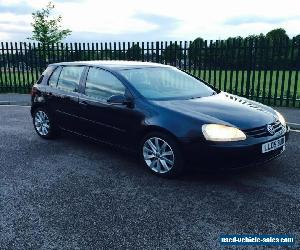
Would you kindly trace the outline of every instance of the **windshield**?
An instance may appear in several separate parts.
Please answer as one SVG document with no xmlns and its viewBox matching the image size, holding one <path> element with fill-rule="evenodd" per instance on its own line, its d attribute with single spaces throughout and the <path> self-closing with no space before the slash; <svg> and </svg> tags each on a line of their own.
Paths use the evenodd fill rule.
<svg viewBox="0 0 300 250">
<path fill-rule="evenodd" d="M 199 80 L 175 68 L 167 67 L 148 67 L 150 68 L 127 69 L 119 71 L 120 74 L 126 78 L 141 95 L 148 99 L 152 99 L 156 100 L 163 99 L 184 99 L 209 96 L 214 94 L 214 90 L 209 87 Z"/>
</svg>

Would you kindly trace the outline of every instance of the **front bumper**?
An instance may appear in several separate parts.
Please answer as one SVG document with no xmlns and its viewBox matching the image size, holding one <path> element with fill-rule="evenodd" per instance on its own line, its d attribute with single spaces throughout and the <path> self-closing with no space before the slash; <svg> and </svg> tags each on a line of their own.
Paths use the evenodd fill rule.
<svg viewBox="0 0 300 250">
<path fill-rule="evenodd" d="M 212 142 L 195 140 L 187 138 L 181 140 L 185 159 L 193 166 L 203 169 L 230 169 L 241 168 L 249 166 L 261 164 L 277 157 L 284 151 L 283 146 L 277 149 L 266 153 L 262 153 L 262 144 L 275 140 L 285 135 L 285 141 L 288 141 L 290 128 L 287 126 L 286 132 L 279 136 L 270 136 L 259 138 L 248 137 L 246 140 L 237 142 Z"/>
</svg>

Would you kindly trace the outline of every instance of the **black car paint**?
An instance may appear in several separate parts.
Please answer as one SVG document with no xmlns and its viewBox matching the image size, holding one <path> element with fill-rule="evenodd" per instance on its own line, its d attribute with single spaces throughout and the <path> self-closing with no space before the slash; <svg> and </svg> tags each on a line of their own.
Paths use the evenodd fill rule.
<svg viewBox="0 0 300 250">
<path fill-rule="evenodd" d="M 131 150 L 136 150 L 141 140 L 146 133 L 153 131 L 158 131 L 170 134 L 178 141 L 186 158 L 196 162 L 202 161 L 228 163 L 235 165 L 251 162 L 261 157 L 265 160 L 272 158 L 272 154 L 261 154 L 261 144 L 276 139 L 277 135 L 260 138 L 253 138 L 248 136 L 246 140 L 235 142 L 214 142 L 206 141 L 202 133 L 202 124 L 214 123 L 233 126 L 243 130 L 259 127 L 274 122 L 276 114 L 272 108 L 244 98 L 218 91 L 211 96 L 186 100 L 148 100 L 144 98 L 133 87 L 118 71 L 123 67 L 132 67 L 124 65 L 120 67 L 100 64 L 93 62 L 63 63 L 50 65 L 50 69 L 46 70 L 41 84 L 33 85 L 36 93 L 32 100 L 32 111 L 39 106 L 45 106 L 62 129 L 100 141 L 125 147 Z M 130 103 L 125 105 L 102 102 L 84 95 L 85 81 L 89 67 L 96 67 L 108 71 L 117 77 L 126 87 L 125 97 Z M 47 85 L 48 79 L 55 68 L 70 65 L 85 66 L 85 69 L 81 77 L 78 92 L 65 92 Z M 288 139 L 288 127 L 285 138 Z"/>
</svg>

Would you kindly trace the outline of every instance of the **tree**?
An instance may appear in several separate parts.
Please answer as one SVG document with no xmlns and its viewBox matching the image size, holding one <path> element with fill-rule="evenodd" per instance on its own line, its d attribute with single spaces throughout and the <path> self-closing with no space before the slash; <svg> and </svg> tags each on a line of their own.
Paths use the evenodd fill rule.
<svg viewBox="0 0 300 250">
<path fill-rule="evenodd" d="M 138 44 L 133 44 L 135 45 L 131 45 L 133 46 L 129 48 L 128 49 L 126 53 L 127 58 L 130 60 L 140 60 L 142 52 L 142 51 Z"/>
<path fill-rule="evenodd" d="M 285 30 L 282 28 L 276 28 L 278 29 L 274 29 L 270 31 L 266 34 L 266 38 L 270 39 L 274 41 L 285 40 L 289 39 L 288 35 L 287 35 Z"/>
<path fill-rule="evenodd" d="M 294 37 L 295 42 L 299 47 L 300 43 L 300 34 Z"/>
<path fill-rule="evenodd" d="M 251 40 L 250 39 L 254 40 L 265 39 L 266 38 L 264 34 L 262 33 L 261 33 L 258 35 L 254 34 L 250 35 L 248 35 L 245 39 Z"/>
<path fill-rule="evenodd" d="M 188 50 L 190 60 L 195 64 L 195 63 L 199 63 L 203 61 L 201 60 L 204 55 L 203 50 L 202 52 L 202 48 L 204 45 L 204 40 L 200 37 L 198 37 L 192 42 Z"/>
<path fill-rule="evenodd" d="M 59 42 L 69 35 L 71 34 L 71 30 L 67 29 L 62 29 L 61 23 L 62 19 L 62 16 L 60 15 L 56 17 L 52 17 L 51 13 L 52 11 L 55 7 L 53 3 L 49 2 L 46 7 L 36 11 L 36 12 L 32 13 L 33 21 L 31 24 L 33 28 L 33 36 L 27 39 L 34 40 L 35 40 L 41 43 L 46 46 L 50 44 L 56 43 Z"/>
<path fill-rule="evenodd" d="M 163 52 L 163 57 L 165 60 L 165 61 L 170 63 L 177 64 L 177 61 L 184 58 L 183 57 L 182 48 L 177 44 L 173 43 L 169 45 L 168 45 Z"/>
<path fill-rule="evenodd" d="M 300 34 L 294 37 L 294 52 L 293 57 L 291 54 L 289 57 L 294 59 L 292 60 L 291 61 L 294 69 L 299 69 L 300 67 L 300 50 L 299 52 L 300 48 Z"/>
<path fill-rule="evenodd" d="M 273 54 L 269 59 L 269 61 L 273 63 L 274 67 L 280 68 L 285 67 L 286 63 L 286 51 L 289 44 L 290 43 L 288 35 L 287 35 L 285 30 L 281 28 L 277 28 L 279 29 L 274 29 L 270 31 L 266 34 L 266 38 L 269 39 L 269 43 L 272 47 Z"/>
</svg>

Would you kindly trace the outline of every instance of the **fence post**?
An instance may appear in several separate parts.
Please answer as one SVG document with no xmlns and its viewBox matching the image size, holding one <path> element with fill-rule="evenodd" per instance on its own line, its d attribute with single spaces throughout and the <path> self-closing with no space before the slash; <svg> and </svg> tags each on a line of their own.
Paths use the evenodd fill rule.
<svg viewBox="0 0 300 250">
<path fill-rule="evenodd" d="M 223 57 L 223 65 L 222 69 L 223 68 L 225 72 L 223 73 L 225 74 L 224 77 L 224 91 L 227 91 L 227 87 L 228 75 L 228 69 L 229 69 L 228 65 L 229 61 L 228 59 L 229 55 L 228 50 L 229 52 L 229 40 L 226 40 L 225 44 L 224 42 L 225 49 L 225 53 Z"/>
<path fill-rule="evenodd" d="M 275 65 L 275 73 L 276 71 L 275 78 L 275 92 L 273 98 L 273 102 L 276 107 L 277 97 L 278 87 L 279 81 L 278 83 L 279 79 L 279 65 L 280 65 L 279 63 L 281 59 L 281 57 L 280 55 L 282 51 L 282 39 L 280 39 L 279 42 L 278 51 L 275 50 L 276 54 L 274 55 L 276 55 L 275 60 L 276 64 Z M 276 49 L 275 44 L 277 43 L 274 43 L 273 45 Z M 271 91 L 272 93 L 272 89 L 271 87 Z"/>
<path fill-rule="evenodd" d="M 230 59 L 229 57 L 230 62 L 229 67 L 230 67 L 229 82 L 229 92 L 232 93 L 233 89 L 233 76 L 234 64 L 234 60 L 235 44 L 235 39 L 229 41 L 232 41 L 228 44 L 230 44 Z"/>
<path fill-rule="evenodd" d="M 288 81 L 287 91 L 286 98 L 286 106 L 289 107 L 290 95 L 291 85 L 291 81 L 293 69 L 294 52 L 295 42 L 295 37 L 294 37 L 291 42 L 291 52 L 289 64 Z"/>
<path fill-rule="evenodd" d="M 251 65 L 252 72 L 251 87 L 250 91 L 251 95 L 251 99 L 254 99 L 254 92 L 256 75 L 256 62 L 258 47 L 258 42 L 257 38 L 256 38 L 252 40 L 252 67 Z"/>
<path fill-rule="evenodd" d="M 15 52 L 16 62 L 17 76 L 18 80 L 17 91 L 20 92 L 18 91 L 22 90 L 21 81 L 21 69 L 20 60 L 21 62 L 20 55 L 20 48 L 18 48 L 18 45 L 16 41 L 15 43 Z"/>
<path fill-rule="evenodd" d="M 297 41 L 297 47 L 298 51 L 297 55 L 296 59 L 297 57 L 295 68 L 296 71 L 295 74 L 294 91 L 293 96 L 293 107 L 296 107 L 297 92 L 298 88 L 298 82 L 299 74 L 300 68 L 299 70 L 300 62 L 299 64 L 300 56 L 300 41 Z M 299 108 L 300 106 L 300 100 L 299 102 Z"/>
<path fill-rule="evenodd" d="M 263 43 L 264 39 L 262 38 L 258 39 L 257 48 L 259 52 L 260 53 L 258 57 L 258 61 L 257 65 L 258 75 L 256 89 L 256 101 L 258 101 L 260 97 L 260 91 L 261 81 L 262 65 L 263 51 L 264 53 L 263 47 Z M 256 69 L 256 64 L 255 67 Z"/>
<path fill-rule="evenodd" d="M 187 69 L 187 65 L 185 64 L 187 64 L 186 60 L 187 54 L 187 41 L 184 41 L 184 71 L 188 70 Z"/>
<path fill-rule="evenodd" d="M 109 42 L 109 46 L 110 56 L 109 60 L 112 60 L 112 44 L 113 43 Z"/>
<path fill-rule="evenodd" d="M 284 105 L 283 104 L 284 94 L 285 81 L 286 75 L 286 69 L 288 56 L 289 48 L 289 38 L 285 39 L 284 55 L 281 67 L 280 67 L 282 70 L 281 84 L 280 95 L 280 106 Z"/>
<path fill-rule="evenodd" d="M 167 46 L 167 41 L 165 41 L 164 54 L 164 64 L 168 64 L 167 59 L 166 61 L 167 50 L 166 49 L 168 45 Z"/>
<path fill-rule="evenodd" d="M 25 89 L 25 66 L 24 68 L 25 61 L 25 57 L 23 53 L 22 42 L 19 43 L 20 48 L 21 62 L 22 80 L 22 84 L 21 85 L 22 89 L 22 93 L 24 93 Z"/>
<path fill-rule="evenodd" d="M 157 40 L 156 45 L 156 53 L 155 51 L 156 55 L 156 60 L 155 60 L 157 64 L 159 61 L 159 43 Z"/>
<path fill-rule="evenodd" d="M 142 58 L 142 60 L 141 58 L 142 62 L 146 61 L 144 59 L 144 42 L 142 42 L 141 54 Z"/>
<path fill-rule="evenodd" d="M 0 91 L 5 92 L 7 91 L 7 83 L 8 85 L 6 77 L 7 76 L 6 67 L 5 53 L 4 52 L 3 42 L 1 42 L 1 50 L 0 48 L 1 55 L 0 53 L 1 57 L 0 71 L 0 75 L 1 87 Z"/>
<path fill-rule="evenodd" d="M 9 91 L 13 90 L 12 89 L 12 80 L 13 82 L 12 78 L 11 73 L 10 67 L 11 68 L 10 64 L 11 62 L 9 52 L 8 46 L 8 42 L 5 43 L 6 50 L 7 66 L 8 70 L 9 86 Z"/>
</svg>

